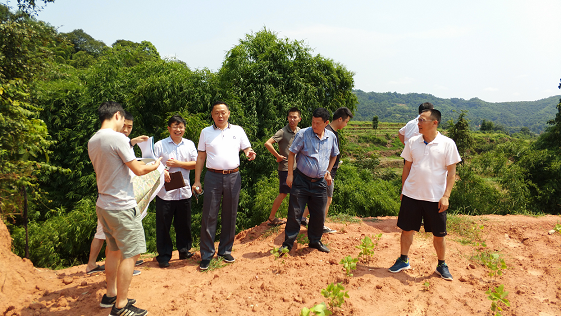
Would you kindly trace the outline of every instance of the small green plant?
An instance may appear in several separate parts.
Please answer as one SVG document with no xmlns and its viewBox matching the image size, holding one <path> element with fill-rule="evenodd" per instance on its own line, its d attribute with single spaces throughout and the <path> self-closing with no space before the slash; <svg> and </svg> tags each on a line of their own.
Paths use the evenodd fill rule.
<svg viewBox="0 0 561 316">
<path fill-rule="evenodd" d="M 497 316 L 501 316 L 500 311 L 504 310 L 502 309 L 501 305 L 506 305 L 504 306 L 510 307 L 510 303 L 508 299 L 505 299 L 509 292 L 504 291 L 504 285 L 502 284 L 492 290 L 489 288 L 485 293 L 490 296 L 488 296 L 488 299 L 492 301 L 491 307 L 491 311 L 496 314 L 494 315 Z"/>
<path fill-rule="evenodd" d="M 381 233 L 373 236 L 372 239 L 370 237 L 366 236 L 362 239 L 361 240 L 361 244 L 355 247 L 359 249 L 360 253 L 358 254 L 358 258 L 359 258 L 361 262 L 370 262 L 370 259 L 373 257 L 375 250 L 382 235 Z"/>
<path fill-rule="evenodd" d="M 307 236 L 305 234 L 301 233 L 297 236 L 296 242 L 302 245 L 309 244 L 309 240 Z"/>
<path fill-rule="evenodd" d="M 561 234 L 561 224 L 559 222 L 555 225 L 554 229 L 555 231 Z"/>
<path fill-rule="evenodd" d="M 430 289 L 430 283 L 429 281 L 425 281 L 423 284 L 423 291 L 424 291 L 428 292 Z"/>
<path fill-rule="evenodd" d="M 351 272 L 351 271 L 356 269 L 356 265 L 359 259 L 357 258 L 352 258 L 351 256 L 347 256 L 340 261 L 340 264 L 342 264 L 346 271 L 346 275 L 349 276 L 353 276 L 353 274 Z"/>
<path fill-rule="evenodd" d="M 468 216 L 454 214 L 448 216 L 447 221 L 448 232 L 453 232 L 461 236 L 455 240 L 459 242 L 464 245 L 469 244 L 476 246 L 480 246 L 487 247 L 481 235 L 484 229 L 484 225 L 480 225 L 478 224 Z"/>
<path fill-rule="evenodd" d="M 280 250 L 281 247 L 277 248 L 278 247 L 273 247 L 273 249 L 269 252 L 274 255 L 274 260 L 277 261 L 277 259 L 281 258 L 282 257 L 289 252 L 289 249 L 285 247 Z M 276 271 L 277 275 L 278 274 L 282 273 L 283 269 L 283 264 L 284 266 L 285 262 L 283 258 L 279 263 L 278 261 L 278 267 Z M 275 271 L 272 272 L 275 273 Z"/>
<path fill-rule="evenodd" d="M 285 247 L 280 250 L 280 251 L 278 250 L 282 247 L 276 248 L 278 247 L 273 247 L 273 249 L 269 252 L 275 257 L 275 261 L 283 256 L 289 252 L 289 249 Z M 284 264 L 284 259 L 283 262 Z"/>
<path fill-rule="evenodd" d="M 328 303 L 332 311 L 336 308 L 340 308 L 344 302 L 345 298 L 349 298 L 348 291 L 343 291 L 345 290 L 344 286 L 340 283 L 335 284 L 331 283 L 327 287 L 326 289 L 322 289 L 321 294 L 330 301 Z"/>
<path fill-rule="evenodd" d="M 314 315 L 321 316 L 327 316 L 332 315 L 332 312 L 328 310 L 326 305 L 324 304 L 326 303 L 321 303 L 314 306 L 310 309 L 309 309 L 305 307 L 301 310 L 300 316 L 310 316 Z"/>
<path fill-rule="evenodd" d="M 485 266 L 490 270 L 489 275 L 491 277 L 501 276 L 503 274 L 503 270 L 507 269 L 507 266 L 504 260 L 501 256 L 499 252 L 479 251 L 478 255 L 473 256 L 472 259 L 481 262 L 481 264 Z"/>
</svg>

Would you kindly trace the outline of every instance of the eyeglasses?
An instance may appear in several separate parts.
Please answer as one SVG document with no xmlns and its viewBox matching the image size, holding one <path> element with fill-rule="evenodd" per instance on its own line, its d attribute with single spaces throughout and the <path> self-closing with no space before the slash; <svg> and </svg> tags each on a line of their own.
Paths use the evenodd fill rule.
<svg viewBox="0 0 561 316">
<path fill-rule="evenodd" d="M 435 120 L 430 120 L 422 118 L 419 118 L 418 121 L 420 123 L 422 123 L 430 121 L 434 121 Z"/>
</svg>

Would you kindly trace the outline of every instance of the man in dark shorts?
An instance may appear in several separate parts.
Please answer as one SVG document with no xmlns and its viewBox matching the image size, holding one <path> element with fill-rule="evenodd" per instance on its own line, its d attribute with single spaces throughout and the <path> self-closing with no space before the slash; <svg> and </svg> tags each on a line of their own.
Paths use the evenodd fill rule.
<svg viewBox="0 0 561 316">
<path fill-rule="evenodd" d="M 301 111 L 294 107 L 288 110 L 288 124 L 276 132 L 274 136 L 267 140 L 264 145 L 275 158 L 278 163 L 279 189 L 279 193 L 273 203 L 271 212 L 269 218 L 269 225 L 276 226 L 284 224 L 286 222 L 277 218 L 276 214 L 282 202 L 291 189 L 286 183 L 286 179 L 288 174 L 288 161 L 289 149 L 294 139 L 295 134 L 301 129 L 297 126 L 301 119 Z M 273 145 L 274 143 L 278 143 L 279 152 L 276 151 Z M 297 166 L 294 163 L 294 170 Z"/>
<path fill-rule="evenodd" d="M 129 169 L 135 174 L 140 176 L 156 170 L 160 163 L 161 158 L 156 160 L 154 164 L 146 165 L 137 161 L 134 154 L 131 150 L 132 145 L 129 139 L 120 132 L 124 124 L 124 111 L 121 105 L 115 102 L 104 102 L 98 109 L 99 116 L 101 123 L 101 129 L 88 141 L 88 153 L 96 175 L 98 194 L 96 205 L 96 212 L 105 234 L 108 251 L 105 265 L 107 288 L 107 292 L 102 298 L 100 307 L 113 307 L 109 316 L 118 315 L 143 316 L 149 312 L 133 305 L 137 300 L 127 298 L 129 288 L 133 274 L 134 266 L 140 254 L 146 251 L 145 238 L 140 213 L 137 209 L 132 180 Z"/>
<path fill-rule="evenodd" d="M 401 155 L 405 160 L 402 177 L 402 184 L 401 205 L 397 225 L 402 230 L 401 239 L 401 256 L 388 271 L 396 273 L 410 268 L 408 255 L 415 231 L 419 231 L 423 219 L 425 231 L 433 233 L 433 242 L 438 258 L 436 273 L 446 280 L 454 280 L 445 262 L 446 213 L 449 205 L 449 198 L 455 181 L 456 165 L 461 159 L 456 146 L 453 140 L 441 134 L 436 130 L 441 119 L 441 113 L 434 109 L 429 109 L 422 112 L 418 119 L 418 126 L 420 134 L 409 139 Z"/>
</svg>

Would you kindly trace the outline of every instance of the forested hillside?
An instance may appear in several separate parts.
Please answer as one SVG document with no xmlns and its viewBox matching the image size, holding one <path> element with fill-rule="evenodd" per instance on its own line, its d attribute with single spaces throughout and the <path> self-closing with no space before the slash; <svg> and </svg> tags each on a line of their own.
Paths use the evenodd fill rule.
<svg viewBox="0 0 561 316">
<path fill-rule="evenodd" d="M 535 101 L 528 101 L 493 103 L 474 98 L 467 100 L 460 98 L 453 98 L 449 99 L 439 98 L 430 94 L 422 94 L 416 93 L 402 94 L 394 92 L 379 93 L 375 92 L 365 92 L 361 90 L 352 90 L 359 102 L 357 107 L 356 120 L 371 121 L 373 116 L 378 116 L 380 121 L 401 123 L 409 121 L 417 114 L 419 104 L 426 102 L 431 102 L 442 112 L 444 120 L 457 119 L 461 110 L 468 110 L 466 118 L 470 120 L 470 128 L 475 129 L 484 120 L 490 121 L 497 125 L 502 125 L 510 133 L 518 132 L 523 126 L 535 133 L 542 133 L 547 126 L 547 121 L 553 119 L 557 111 L 556 106 L 561 96 L 553 96 Z"/>
</svg>

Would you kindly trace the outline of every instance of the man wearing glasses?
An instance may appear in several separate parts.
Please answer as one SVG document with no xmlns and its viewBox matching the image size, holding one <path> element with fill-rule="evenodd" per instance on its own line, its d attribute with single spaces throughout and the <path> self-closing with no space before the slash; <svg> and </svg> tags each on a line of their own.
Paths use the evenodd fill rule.
<svg viewBox="0 0 561 316">
<path fill-rule="evenodd" d="M 402 176 L 402 184 L 401 205 L 397 225 L 402 230 L 401 237 L 401 255 L 388 271 L 395 273 L 411 268 L 408 257 L 408 253 L 413 241 L 414 232 L 420 230 L 421 223 L 424 219 L 425 232 L 433 232 L 433 242 L 438 258 L 436 273 L 446 280 L 454 280 L 445 262 L 445 254 L 446 218 L 450 195 L 455 181 L 456 165 L 461 159 L 454 141 L 436 130 L 441 119 L 441 113 L 433 108 L 422 112 L 418 119 L 418 127 L 420 135 L 412 137 L 407 143 L 401 155 L 405 160 Z"/>
</svg>

